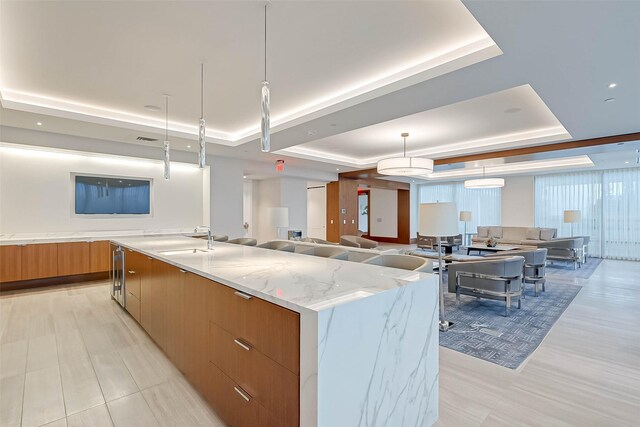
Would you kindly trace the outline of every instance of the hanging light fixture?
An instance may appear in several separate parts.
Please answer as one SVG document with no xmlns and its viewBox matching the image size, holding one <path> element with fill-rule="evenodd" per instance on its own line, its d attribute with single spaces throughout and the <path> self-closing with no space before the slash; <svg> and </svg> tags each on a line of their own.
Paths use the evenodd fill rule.
<svg viewBox="0 0 640 427">
<path fill-rule="evenodd" d="M 165 95 L 165 102 L 166 124 L 165 130 L 164 149 L 164 179 L 169 181 L 170 177 L 170 152 L 169 129 L 169 95 Z"/>
<path fill-rule="evenodd" d="M 204 168 L 206 160 L 206 142 L 205 137 L 206 129 L 204 115 L 204 65 L 202 62 L 201 67 L 201 114 L 199 122 L 199 128 L 198 139 L 199 149 L 198 162 L 199 168 Z"/>
<path fill-rule="evenodd" d="M 464 180 L 464 188 L 475 189 L 498 188 L 504 187 L 505 183 L 504 178 L 485 178 L 485 167 L 483 167 L 483 178 L 481 179 Z"/>
<path fill-rule="evenodd" d="M 264 79 L 262 83 L 261 102 L 261 148 L 262 152 L 270 152 L 270 95 L 269 84 L 267 80 L 267 5 L 265 2 L 264 11 Z"/>
<path fill-rule="evenodd" d="M 433 160 L 420 157 L 406 157 L 406 139 L 410 134 L 405 132 L 401 134 L 403 141 L 403 156 L 384 159 L 379 161 L 377 165 L 377 172 L 384 175 L 407 176 L 419 176 L 431 173 L 434 165 Z"/>
</svg>

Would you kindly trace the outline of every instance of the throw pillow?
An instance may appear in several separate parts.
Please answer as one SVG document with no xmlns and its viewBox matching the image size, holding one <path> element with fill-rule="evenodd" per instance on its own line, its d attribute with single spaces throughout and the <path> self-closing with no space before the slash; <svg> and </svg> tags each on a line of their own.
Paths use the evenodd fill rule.
<svg viewBox="0 0 640 427">
<path fill-rule="evenodd" d="M 503 232 L 502 227 L 490 227 L 489 230 L 489 235 L 492 237 L 499 238 L 497 239 L 502 238 L 503 234 Z"/>
<path fill-rule="evenodd" d="M 529 240 L 540 240 L 540 229 L 536 228 L 528 228 L 526 232 L 526 239 Z"/>
<path fill-rule="evenodd" d="M 555 234 L 555 229 L 541 229 L 540 234 L 540 239 L 545 241 L 552 240 Z"/>
<path fill-rule="evenodd" d="M 489 227 L 478 226 L 477 229 L 477 237 L 482 238 L 484 238 L 488 237 Z"/>
</svg>

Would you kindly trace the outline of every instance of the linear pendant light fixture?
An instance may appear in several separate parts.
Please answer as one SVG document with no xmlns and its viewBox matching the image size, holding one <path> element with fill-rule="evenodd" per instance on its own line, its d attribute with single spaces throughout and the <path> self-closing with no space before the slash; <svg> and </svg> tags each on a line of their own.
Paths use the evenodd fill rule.
<svg viewBox="0 0 640 427">
<path fill-rule="evenodd" d="M 380 160 L 377 165 L 377 172 L 384 175 L 405 176 L 417 176 L 426 175 L 432 172 L 434 165 L 433 160 L 420 157 L 406 157 L 406 139 L 410 134 L 405 132 L 400 135 L 404 139 L 403 146 L 403 156 Z"/>
<path fill-rule="evenodd" d="M 165 94 L 165 105 L 166 121 L 164 145 L 164 179 L 169 181 L 170 177 L 170 152 L 169 129 L 169 95 Z"/>
<path fill-rule="evenodd" d="M 464 188 L 474 189 L 497 188 L 504 187 L 505 183 L 504 178 L 485 178 L 485 167 L 483 167 L 483 179 L 464 180 Z"/>
<path fill-rule="evenodd" d="M 205 141 L 206 126 L 204 116 L 204 65 L 202 62 L 201 67 L 201 114 L 199 122 L 198 143 L 199 151 L 198 158 L 198 162 L 199 168 L 204 168 L 206 160 L 206 139 Z"/>
<path fill-rule="evenodd" d="M 267 3 L 265 3 L 264 10 L 264 79 L 262 83 L 261 102 L 261 148 L 262 152 L 270 152 L 270 95 L 269 84 L 267 80 Z"/>
</svg>

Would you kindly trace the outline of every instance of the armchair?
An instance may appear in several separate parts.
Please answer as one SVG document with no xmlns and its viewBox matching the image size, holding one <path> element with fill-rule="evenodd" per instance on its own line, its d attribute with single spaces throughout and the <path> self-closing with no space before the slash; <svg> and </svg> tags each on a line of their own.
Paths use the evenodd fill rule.
<svg viewBox="0 0 640 427">
<path fill-rule="evenodd" d="M 456 293 L 456 304 L 460 305 L 460 295 L 467 295 L 482 298 L 505 301 L 505 317 L 509 317 L 512 299 L 517 298 L 519 308 L 521 307 L 522 283 L 524 264 L 524 257 L 519 256 L 504 258 L 495 258 L 474 262 L 456 263 L 449 265 L 448 290 Z"/>
</svg>

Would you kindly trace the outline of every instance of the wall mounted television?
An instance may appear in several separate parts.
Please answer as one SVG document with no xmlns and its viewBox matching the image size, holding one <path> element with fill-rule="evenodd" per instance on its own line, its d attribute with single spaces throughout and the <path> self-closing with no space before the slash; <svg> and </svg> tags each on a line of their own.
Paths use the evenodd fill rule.
<svg viewBox="0 0 640 427">
<path fill-rule="evenodd" d="M 151 179 L 116 177 L 73 175 L 75 197 L 74 204 L 74 214 L 79 215 L 151 215 Z"/>
</svg>

